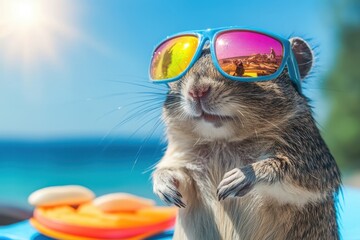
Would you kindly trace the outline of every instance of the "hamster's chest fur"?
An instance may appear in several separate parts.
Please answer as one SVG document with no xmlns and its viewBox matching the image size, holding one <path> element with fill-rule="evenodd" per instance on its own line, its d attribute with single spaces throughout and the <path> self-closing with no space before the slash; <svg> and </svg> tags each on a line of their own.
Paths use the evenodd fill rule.
<svg viewBox="0 0 360 240">
<path fill-rule="evenodd" d="M 198 176 L 199 172 L 197 171 L 203 172 L 199 175 L 205 176 L 214 183 L 215 187 L 223 177 L 225 173 L 235 168 L 240 168 L 247 165 L 267 158 L 271 153 L 271 147 L 272 143 L 270 142 L 243 141 L 243 142 L 218 142 L 207 144 L 195 145 L 189 152 L 191 160 L 187 164 L 187 168 L 194 171 L 194 177 Z"/>
<path fill-rule="evenodd" d="M 257 144 L 253 142 L 246 142 L 242 143 L 217 143 L 209 145 L 202 145 L 196 146 L 190 151 L 193 155 L 194 159 L 186 164 L 187 172 L 192 180 L 186 189 L 182 189 L 184 199 L 188 207 L 180 210 L 180 215 L 179 219 L 187 219 L 182 226 L 191 225 L 196 224 L 198 231 L 203 233 L 196 235 L 205 237 L 201 239 L 259 239 L 265 235 L 269 234 L 270 239 L 277 239 L 277 234 L 283 235 L 284 225 L 288 219 L 280 218 L 276 219 L 277 213 L 273 211 L 270 207 L 272 203 L 263 198 L 254 191 L 241 198 L 230 198 L 223 201 L 219 201 L 216 193 L 218 185 L 225 173 L 232 169 L 241 167 L 266 158 L 271 152 L 270 144 Z M 177 239 L 196 239 L 196 236 L 178 236 Z M 274 229 L 268 233 L 253 231 L 255 229 L 262 229 L 267 232 L 270 228 Z M 179 234 L 184 232 L 178 230 Z M 207 228 L 202 229 L 203 225 Z"/>
</svg>

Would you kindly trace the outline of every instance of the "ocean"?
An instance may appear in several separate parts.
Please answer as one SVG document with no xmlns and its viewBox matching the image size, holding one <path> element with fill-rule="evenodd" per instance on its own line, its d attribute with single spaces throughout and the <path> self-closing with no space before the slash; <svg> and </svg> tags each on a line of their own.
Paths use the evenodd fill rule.
<svg viewBox="0 0 360 240">
<path fill-rule="evenodd" d="M 117 139 L 113 141 L 103 141 L 99 138 L 77 138 L 75 139 L 27 140 L 0 140 L 0 205 L 11 206 L 30 209 L 26 199 L 35 190 L 49 186 L 68 185 L 82 185 L 94 191 L 97 196 L 109 193 L 120 192 L 130 193 L 155 200 L 161 204 L 157 197 L 152 193 L 151 174 L 151 169 L 161 157 L 166 145 L 156 138 L 145 143 L 139 139 Z"/>
</svg>

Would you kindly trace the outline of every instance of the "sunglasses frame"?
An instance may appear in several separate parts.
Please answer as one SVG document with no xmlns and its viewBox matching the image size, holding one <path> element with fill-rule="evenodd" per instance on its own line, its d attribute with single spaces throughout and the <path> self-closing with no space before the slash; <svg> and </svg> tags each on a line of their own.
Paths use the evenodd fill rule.
<svg viewBox="0 0 360 240">
<path fill-rule="evenodd" d="M 194 55 L 187 68 L 177 76 L 172 78 L 160 80 L 151 79 L 151 67 L 152 59 L 151 57 L 149 76 L 152 83 L 169 83 L 178 80 L 183 77 L 198 59 L 201 55 L 204 46 L 207 41 L 209 41 L 212 60 L 217 70 L 224 76 L 232 80 L 243 82 L 253 82 L 273 80 L 280 75 L 286 66 L 287 66 L 290 79 L 294 84 L 297 90 L 301 93 L 301 80 L 299 71 L 295 56 L 291 48 L 290 41 L 275 34 L 265 31 L 251 28 L 235 27 L 225 27 L 221 28 L 218 28 L 202 30 L 197 30 L 182 32 L 169 36 L 158 44 L 153 50 L 153 54 L 164 42 L 177 37 L 184 36 L 196 36 L 198 39 L 198 45 Z M 270 37 L 280 42 L 283 48 L 283 56 L 281 64 L 275 73 L 266 76 L 254 77 L 241 77 L 231 76 L 222 69 L 216 57 L 215 44 L 216 39 L 220 34 L 232 31 L 245 31 L 257 33 Z"/>
</svg>

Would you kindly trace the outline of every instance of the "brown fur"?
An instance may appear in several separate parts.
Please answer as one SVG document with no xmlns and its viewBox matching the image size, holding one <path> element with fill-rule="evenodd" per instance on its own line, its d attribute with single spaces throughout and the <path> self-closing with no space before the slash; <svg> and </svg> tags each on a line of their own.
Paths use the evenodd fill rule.
<svg viewBox="0 0 360 240">
<path fill-rule="evenodd" d="M 175 229 L 174 239 L 184 240 L 217 239 L 231 240 L 236 239 L 323 239 L 330 240 L 339 238 L 334 204 L 341 182 L 338 168 L 315 124 L 307 99 L 295 89 L 288 77 L 286 70 L 276 79 L 270 81 L 248 83 L 233 81 L 225 78 L 214 68 L 208 49 L 204 49 L 202 55 L 195 64 L 181 80 L 171 83 L 171 88 L 164 106 L 163 117 L 167 127 L 168 149 L 153 174 L 154 191 L 163 201 L 180 207 Z M 312 54 L 307 44 L 297 37 L 294 50 L 299 62 L 302 56 L 308 57 Z M 201 105 L 189 96 L 189 89 L 210 87 L 210 91 L 201 101 Z M 222 116 L 222 120 L 212 124 L 202 122 L 201 111 Z M 309 64 L 301 74 L 305 76 L 311 67 L 311 60 L 302 64 Z"/>
</svg>

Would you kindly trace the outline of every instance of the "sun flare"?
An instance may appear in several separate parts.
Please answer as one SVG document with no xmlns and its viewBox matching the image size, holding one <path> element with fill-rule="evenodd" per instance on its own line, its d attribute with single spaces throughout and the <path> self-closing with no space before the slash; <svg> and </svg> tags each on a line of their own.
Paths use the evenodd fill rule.
<svg viewBox="0 0 360 240">
<path fill-rule="evenodd" d="M 38 6 L 37 2 L 26 1 L 22 1 L 18 2 L 15 1 L 12 5 L 10 11 L 9 19 L 12 24 L 19 27 L 23 27 L 28 28 L 32 26 L 37 26 L 35 25 L 40 24 L 41 16 L 41 11 Z"/>
<path fill-rule="evenodd" d="M 10 63 L 18 65 L 20 63 L 27 68 L 45 62 L 51 62 L 57 64 L 60 60 L 59 54 L 63 46 L 78 36 L 78 32 L 74 27 L 73 17 L 69 14 L 69 9 L 74 9 L 74 1 L 71 2 L 71 6 L 66 0 L 0 0 L 0 57 L 4 57 L 6 63 Z"/>
</svg>

